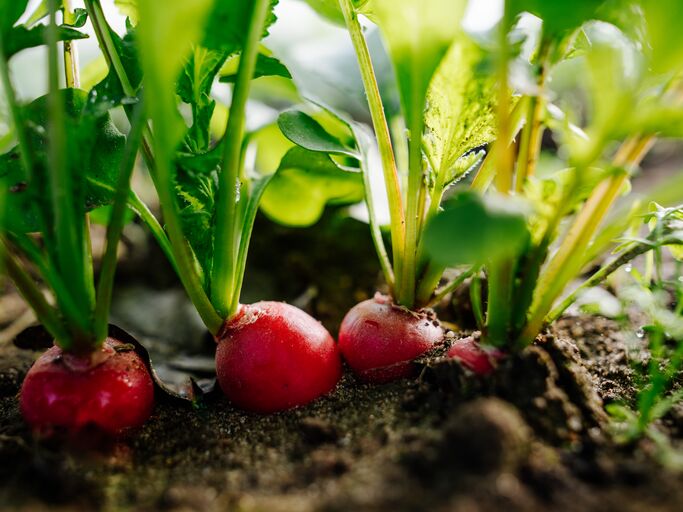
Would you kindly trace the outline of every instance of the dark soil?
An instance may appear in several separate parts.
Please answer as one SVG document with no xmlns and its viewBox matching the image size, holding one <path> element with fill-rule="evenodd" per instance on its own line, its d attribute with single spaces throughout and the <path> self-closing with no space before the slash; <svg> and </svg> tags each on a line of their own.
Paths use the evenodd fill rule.
<svg viewBox="0 0 683 512">
<path fill-rule="evenodd" d="M 348 372 L 334 393 L 304 408 L 264 417 L 235 410 L 219 393 L 209 394 L 196 406 L 160 396 L 152 419 L 129 439 L 85 450 L 68 443 L 34 439 L 20 417 L 17 399 L 20 382 L 38 352 L 7 345 L 0 347 L 0 509 L 5 510 L 58 510 L 345 511 L 500 511 L 531 510 L 609 511 L 680 510 L 683 502 L 683 476 L 662 467 L 648 441 L 624 448 L 612 442 L 603 403 L 615 401 L 633 402 L 638 371 L 632 365 L 633 356 L 617 324 L 604 318 L 583 316 L 562 319 L 542 342 L 503 362 L 492 376 L 478 380 L 454 362 L 443 361 L 438 350 L 416 363 L 416 378 L 380 386 L 359 384 Z M 333 329 L 350 305 L 371 295 L 378 275 L 372 254 L 365 227 L 328 218 L 324 231 L 334 238 L 335 229 L 344 230 L 344 243 L 335 246 L 304 230 L 292 235 L 271 227 L 270 241 L 255 239 L 248 300 L 279 297 L 310 310 Z M 211 344 L 177 289 L 165 289 L 156 271 L 140 282 L 146 268 L 156 267 L 148 262 L 136 275 L 134 265 L 122 272 L 114 320 L 146 344 L 162 373 L 173 379 L 189 369 L 209 382 Z M 683 411 L 673 410 L 659 426 L 678 445 L 683 431 Z M 312 257 L 314 247 L 329 247 L 330 253 Z M 450 332 L 446 343 L 464 334 Z"/>
</svg>

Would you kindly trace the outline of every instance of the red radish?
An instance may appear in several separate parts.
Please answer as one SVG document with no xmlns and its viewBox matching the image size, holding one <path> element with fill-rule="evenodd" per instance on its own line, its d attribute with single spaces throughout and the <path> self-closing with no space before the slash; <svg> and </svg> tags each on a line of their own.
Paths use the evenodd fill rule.
<svg viewBox="0 0 683 512">
<path fill-rule="evenodd" d="M 485 376 L 493 372 L 496 367 L 497 362 L 504 357 L 504 353 L 496 348 L 490 347 L 483 347 L 471 336 L 470 336 L 457 341 L 447 352 L 447 356 L 457 360 L 466 368 L 478 375 Z"/>
<path fill-rule="evenodd" d="M 227 322 L 217 337 L 218 346 L 216 355 L 217 377 L 221 388 L 231 401 L 240 408 L 261 413 L 275 412 L 306 404 L 332 390 L 340 379 L 342 371 L 341 360 L 336 343 L 327 330 L 316 320 L 298 308 L 282 302 L 265 301 L 249 305 L 242 305 L 236 316 Z"/>
<path fill-rule="evenodd" d="M 93 428 L 109 435 L 117 436 L 130 429 L 141 426 L 150 416 L 154 399 L 154 386 L 148 370 L 140 356 L 128 345 L 112 338 L 107 338 L 100 349 L 84 357 L 66 353 L 55 345 L 39 357 L 27 374 L 21 389 L 20 406 L 23 416 L 29 425 L 38 433 L 48 435 L 61 430 L 70 435 L 75 435 L 88 428 Z"/>
<path fill-rule="evenodd" d="M 366 382 L 382 383 L 411 376 L 413 372 L 411 361 L 432 348 L 443 339 L 443 330 L 430 311 L 413 312 L 393 304 L 390 298 L 377 293 L 374 298 L 357 304 L 346 315 L 341 325 L 339 335 L 339 347 L 344 357 L 353 370 Z"/>
</svg>

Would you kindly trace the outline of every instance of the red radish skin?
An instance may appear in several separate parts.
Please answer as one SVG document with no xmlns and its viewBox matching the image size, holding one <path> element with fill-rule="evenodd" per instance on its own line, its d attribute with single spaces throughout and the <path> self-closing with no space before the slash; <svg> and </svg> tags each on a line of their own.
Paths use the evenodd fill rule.
<svg viewBox="0 0 683 512">
<path fill-rule="evenodd" d="M 20 397 L 20 406 L 23 417 L 36 433 L 48 436 L 54 433 L 65 433 L 69 435 L 77 435 L 88 428 L 112 436 L 118 436 L 131 429 L 141 426 L 151 415 L 154 401 L 154 385 L 148 370 L 140 356 L 125 344 L 112 338 L 107 338 L 101 349 L 85 358 L 65 353 L 55 345 L 41 355 L 29 371 L 22 385 Z"/>
<path fill-rule="evenodd" d="M 447 352 L 447 356 L 460 362 L 460 364 L 477 375 L 484 376 L 490 375 L 495 369 L 498 363 L 504 356 L 504 352 L 492 347 L 483 347 L 471 336 L 457 341 Z"/>
<path fill-rule="evenodd" d="M 217 339 L 216 367 L 218 381 L 222 390 L 236 406 L 252 412 L 269 413 L 285 410 L 306 404 L 331 391 L 341 378 L 342 368 L 338 347 L 329 332 L 316 320 L 301 310 L 286 303 L 265 301 L 249 305 L 242 305 L 236 316 L 225 324 Z"/>
<path fill-rule="evenodd" d="M 377 293 L 374 298 L 357 304 L 346 315 L 341 325 L 339 335 L 339 347 L 345 359 L 357 375 L 366 382 L 383 383 L 412 376 L 414 371 L 411 361 L 431 349 L 443 339 L 443 330 L 433 316 L 426 313 L 414 313 L 394 305 L 389 298 Z"/>
</svg>

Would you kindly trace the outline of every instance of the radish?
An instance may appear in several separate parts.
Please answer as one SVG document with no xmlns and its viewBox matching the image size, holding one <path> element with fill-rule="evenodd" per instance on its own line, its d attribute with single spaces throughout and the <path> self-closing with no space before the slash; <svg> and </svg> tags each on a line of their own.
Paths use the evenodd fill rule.
<svg viewBox="0 0 683 512">
<path fill-rule="evenodd" d="M 91 428 L 109 435 L 117 436 L 142 425 L 150 417 L 154 400 L 154 385 L 144 362 L 130 345 L 108 337 L 100 349 L 83 356 L 67 353 L 55 345 L 40 356 L 28 373 L 21 388 L 20 409 L 26 421 L 38 434 L 47 435 L 62 431 L 73 436 Z"/>
<path fill-rule="evenodd" d="M 477 375 L 482 376 L 486 376 L 492 373 L 495 369 L 498 362 L 506 355 L 502 351 L 493 347 L 483 347 L 471 336 L 470 336 L 457 341 L 447 352 L 447 356 L 456 360 L 463 366 Z"/>
<path fill-rule="evenodd" d="M 340 379 L 342 370 L 338 348 L 331 335 L 320 323 L 298 308 L 282 302 L 265 301 L 249 305 L 242 305 L 235 316 L 227 321 L 217 337 L 216 369 L 218 381 L 222 390 L 235 405 L 244 409 L 261 413 L 275 412 L 306 404 L 332 390 Z"/>
<path fill-rule="evenodd" d="M 347 314 L 342 322 L 339 334 L 339 347 L 346 361 L 362 380 L 375 383 L 382 383 L 411 376 L 413 372 L 411 361 L 435 346 L 443 337 L 443 331 L 430 310 L 410 311 L 393 303 L 391 299 L 378 293 L 374 298 L 357 304 Z"/>
</svg>

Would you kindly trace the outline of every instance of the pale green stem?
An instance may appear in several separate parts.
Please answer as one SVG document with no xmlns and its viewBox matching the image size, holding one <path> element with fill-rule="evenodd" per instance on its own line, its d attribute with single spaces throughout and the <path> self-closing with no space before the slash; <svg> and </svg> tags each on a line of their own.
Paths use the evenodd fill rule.
<svg viewBox="0 0 683 512">
<path fill-rule="evenodd" d="M 63 41 L 63 48 L 64 58 L 65 78 L 67 87 L 74 88 L 80 88 L 80 84 L 79 63 L 77 47 L 75 41 Z M 73 25 L 75 18 L 71 0 L 62 0 L 64 17 L 64 21 L 66 24 Z"/>
<path fill-rule="evenodd" d="M 610 177 L 598 185 L 593 191 L 571 226 L 557 251 L 541 274 L 530 310 L 527 323 L 520 337 L 520 341 L 524 344 L 531 343 L 545 324 L 547 315 L 556 299 L 571 278 L 579 272 L 583 263 L 582 255 L 586 251 L 593 236 L 621 190 L 628 177 L 628 172 L 621 172 Z M 632 167 L 638 164 L 653 142 L 654 137 L 645 137 L 634 144 L 630 141 L 624 144 L 624 149 L 615 158 L 614 167 Z"/>
<path fill-rule="evenodd" d="M 259 42 L 262 36 L 270 4 L 270 0 L 254 0 L 247 36 L 240 58 L 237 78 L 233 92 L 225 135 L 222 171 L 219 178 L 219 187 L 216 205 L 216 225 L 214 248 L 214 260 L 211 284 L 211 300 L 218 313 L 227 319 L 237 312 L 232 310 L 233 298 L 236 292 L 237 276 L 237 261 L 239 254 L 237 220 L 238 187 L 242 149 L 246 120 L 246 107 L 259 49 Z"/>
<path fill-rule="evenodd" d="M 366 39 L 351 0 L 338 0 L 354 47 L 368 103 L 370 113 L 379 149 L 390 213 L 390 224 L 394 280 L 394 293 L 398 294 L 401 287 L 399 282 L 402 278 L 403 254 L 405 250 L 406 224 L 399 178 L 388 124 L 373 65 Z"/>
<path fill-rule="evenodd" d="M 97 292 L 95 315 L 95 330 L 97 342 L 101 343 L 106 338 L 108 331 L 108 320 L 112 297 L 117 258 L 118 247 L 125 223 L 125 215 L 130 194 L 130 180 L 134 168 L 145 120 L 143 106 L 139 104 L 136 108 L 121 164 L 119 176 L 106 236 L 106 248 L 102 260 Z"/>
</svg>

